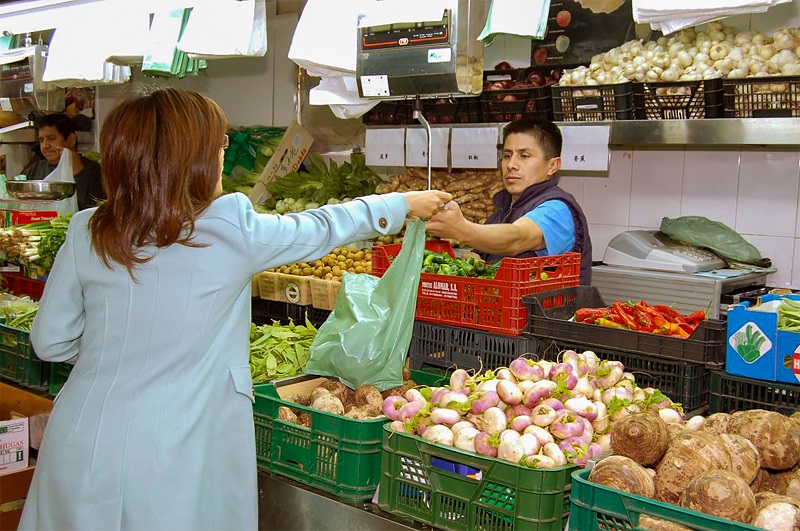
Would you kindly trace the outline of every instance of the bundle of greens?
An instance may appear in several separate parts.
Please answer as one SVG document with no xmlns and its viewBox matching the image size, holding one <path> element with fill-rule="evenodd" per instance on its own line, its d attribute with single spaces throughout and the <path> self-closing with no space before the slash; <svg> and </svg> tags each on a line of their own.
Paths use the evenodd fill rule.
<svg viewBox="0 0 800 531">
<path fill-rule="evenodd" d="M 260 326 L 251 323 L 250 342 L 250 368 L 253 381 L 258 382 L 265 382 L 280 378 L 292 376 L 302 372 L 309 358 L 309 348 L 316 334 L 316 329 L 306 317 L 305 325 L 296 325 L 292 322 L 288 325 L 281 325 L 277 322 Z"/>
<path fill-rule="evenodd" d="M 50 272 L 59 249 L 63 245 L 71 218 L 71 213 L 64 217 L 59 217 L 55 218 L 50 221 L 50 230 L 44 231 L 38 244 L 38 258 L 37 263 L 44 269 L 46 273 Z"/>
</svg>

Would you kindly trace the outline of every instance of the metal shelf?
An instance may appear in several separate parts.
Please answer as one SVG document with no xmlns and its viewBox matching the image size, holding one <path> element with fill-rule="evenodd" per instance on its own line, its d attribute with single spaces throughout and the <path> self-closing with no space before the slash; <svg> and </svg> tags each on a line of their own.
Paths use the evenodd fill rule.
<svg viewBox="0 0 800 531">
<path fill-rule="evenodd" d="M 22 123 L 0 129 L 0 144 L 21 143 L 38 143 L 38 139 L 36 135 L 36 130 L 33 126 L 33 122 L 22 122 Z M 84 145 L 94 144 L 95 140 L 95 135 L 93 131 L 77 131 L 77 140 L 79 145 Z"/>
<path fill-rule="evenodd" d="M 609 146 L 643 146 L 684 147 L 690 146 L 707 147 L 777 146 L 782 147 L 800 147 L 800 118 L 728 118 L 722 119 L 677 120 L 629 120 L 598 122 L 557 122 L 561 128 L 572 127 L 582 127 L 603 124 L 611 126 Z M 477 123 L 475 124 L 436 124 L 431 127 L 471 128 L 484 127 L 503 127 L 502 123 Z M 419 125 L 366 126 L 370 128 L 415 128 Z"/>
</svg>

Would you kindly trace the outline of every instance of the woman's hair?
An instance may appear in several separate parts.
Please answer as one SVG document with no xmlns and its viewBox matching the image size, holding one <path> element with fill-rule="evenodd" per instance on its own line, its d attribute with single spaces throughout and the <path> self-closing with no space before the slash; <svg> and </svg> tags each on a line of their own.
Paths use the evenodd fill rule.
<svg viewBox="0 0 800 531">
<path fill-rule="evenodd" d="M 108 268 L 114 262 L 123 265 L 133 277 L 135 267 L 149 261 L 153 257 L 141 249 L 146 246 L 166 247 L 176 243 L 191 246 L 198 245 L 191 241 L 196 220 L 214 200 L 221 172 L 220 155 L 227 124 L 223 111 L 215 102 L 200 94 L 175 88 L 154 88 L 139 87 L 121 98 L 107 116 L 101 129 L 100 146 L 102 165 L 102 180 L 107 199 L 101 202 L 89 223 L 93 247 Z"/>
</svg>

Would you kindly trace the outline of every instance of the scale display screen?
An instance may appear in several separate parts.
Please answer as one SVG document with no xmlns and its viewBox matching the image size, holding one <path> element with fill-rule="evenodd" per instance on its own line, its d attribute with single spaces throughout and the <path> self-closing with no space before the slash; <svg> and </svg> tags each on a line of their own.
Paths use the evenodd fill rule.
<svg viewBox="0 0 800 531">
<path fill-rule="evenodd" d="M 425 22 L 389 24 L 369 27 L 362 30 L 362 51 L 367 51 L 415 46 L 441 45 L 450 43 L 449 20 L 449 15 L 446 11 L 442 20 Z"/>
</svg>

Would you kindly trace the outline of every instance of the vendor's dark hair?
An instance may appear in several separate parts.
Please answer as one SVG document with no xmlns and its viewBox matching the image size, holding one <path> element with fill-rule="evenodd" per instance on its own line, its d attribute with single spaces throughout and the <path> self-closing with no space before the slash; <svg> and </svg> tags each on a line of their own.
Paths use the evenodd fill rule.
<svg viewBox="0 0 800 531">
<path fill-rule="evenodd" d="M 509 135 L 514 134 L 528 134 L 534 136 L 542 147 L 545 157 L 549 159 L 561 156 L 563 140 L 561 132 L 558 126 L 552 121 L 529 119 L 521 119 L 508 123 L 503 130 L 503 144 Z"/>
<path fill-rule="evenodd" d="M 36 123 L 36 128 L 39 129 L 43 127 L 54 127 L 65 140 L 72 134 L 76 132 L 71 118 L 65 114 L 59 113 L 51 114 L 45 115 L 39 118 Z"/>
<path fill-rule="evenodd" d="M 100 204 L 89 222 L 94 249 L 109 268 L 113 262 L 123 265 L 133 278 L 134 268 L 149 261 L 153 255 L 144 251 L 144 247 L 164 248 L 176 243 L 189 246 L 202 246 L 192 240 L 196 219 L 207 209 L 215 198 L 221 172 L 219 159 L 228 123 L 221 108 L 212 100 L 198 93 L 170 87 L 157 88 L 141 86 L 136 88 L 122 98 L 107 115 L 100 133 L 100 152 L 102 160 L 102 180 L 107 199 Z"/>
</svg>

